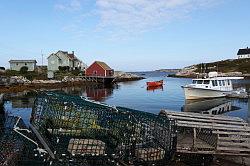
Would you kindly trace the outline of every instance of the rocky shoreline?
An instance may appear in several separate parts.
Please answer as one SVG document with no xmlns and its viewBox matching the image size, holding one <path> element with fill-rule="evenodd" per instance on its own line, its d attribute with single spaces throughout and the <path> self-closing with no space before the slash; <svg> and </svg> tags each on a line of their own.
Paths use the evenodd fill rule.
<svg viewBox="0 0 250 166">
<path fill-rule="evenodd" d="M 199 77 L 200 78 L 206 76 L 206 73 L 200 73 L 194 72 L 198 69 L 194 66 L 192 66 L 184 68 L 178 72 L 174 74 L 169 74 L 168 77 L 186 78 L 195 78 Z M 250 74 L 244 74 L 241 72 L 228 72 L 224 73 L 222 72 L 218 72 L 218 76 L 223 77 L 241 77 L 250 78 Z"/>
<path fill-rule="evenodd" d="M 11 77 L 0 77 L 0 93 L 10 93 L 21 92 L 27 90 L 35 90 L 44 88 L 49 89 L 67 87 L 74 86 L 99 84 L 97 83 L 84 80 L 80 77 L 71 77 L 67 76 L 65 77 L 61 80 L 35 80 L 31 81 L 22 76 L 13 76 Z M 116 72 L 114 77 L 114 82 L 119 82 L 134 81 L 144 79 L 143 77 L 137 76 L 138 75 L 122 72 Z"/>
<path fill-rule="evenodd" d="M 114 82 L 124 82 L 131 81 L 135 81 L 143 79 L 144 79 L 146 78 L 136 75 L 137 74 L 128 73 L 120 71 L 115 71 L 114 76 L 115 77 Z"/>
</svg>

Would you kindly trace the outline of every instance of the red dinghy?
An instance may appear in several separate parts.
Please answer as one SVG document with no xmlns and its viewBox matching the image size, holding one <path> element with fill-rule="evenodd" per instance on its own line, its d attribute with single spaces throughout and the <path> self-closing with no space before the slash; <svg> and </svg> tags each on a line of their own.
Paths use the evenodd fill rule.
<svg viewBox="0 0 250 166">
<path fill-rule="evenodd" d="M 147 82 L 147 86 L 149 87 L 153 87 L 162 86 L 163 84 L 163 80 L 159 80 L 161 81 L 157 81 Z"/>
</svg>

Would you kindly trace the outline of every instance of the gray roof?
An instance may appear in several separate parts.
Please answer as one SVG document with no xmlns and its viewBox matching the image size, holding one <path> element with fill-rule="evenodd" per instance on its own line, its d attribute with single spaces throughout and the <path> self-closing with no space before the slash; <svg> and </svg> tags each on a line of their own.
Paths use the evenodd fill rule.
<svg viewBox="0 0 250 166">
<path fill-rule="evenodd" d="M 19 62 L 28 63 L 37 63 L 37 61 L 35 60 L 10 60 L 9 63 L 21 63 Z"/>
</svg>

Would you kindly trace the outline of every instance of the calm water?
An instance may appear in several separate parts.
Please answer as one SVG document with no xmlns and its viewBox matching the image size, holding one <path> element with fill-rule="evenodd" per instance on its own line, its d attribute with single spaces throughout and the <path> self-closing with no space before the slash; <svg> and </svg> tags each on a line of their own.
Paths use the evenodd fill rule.
<svg viewBox="0 0 250 166">
<path fill-rule="evenodd" d="M 142 74 L 146 79 L 138 81 L 120 83 L 111 87 L 95 86 L 89 86 L 65 88 L 60 90 L 70 94 L 86 96 L 94 100 L 104 102 L 111 105 L 117 105 L 158 114 L 161 109 L 164 109 L 176 111 L 188 111 L 204 113 L 223 114 L 240 117 L 250 122 L 250 110 L 248 110 L 248 100 L 230 99 L 223 98 L 210 100 L 190 102 L 191 101 L 185 101 L 183 91 L 181 86 L 186 84 L 191 83 L 191 79 L 173 78 L 166 77 L 166 73 L 156 73 L 149 72 Z M 24 93 L 12 94 L 6 94 L 5 99 L 4 108 L 6 113 L 20 116 L 24 119 L 25 123 L 29 123 L 29 118 L 32 110 L 34 99 L 36 93 L 32 92 L 22 92 Z M 147 89 L 146 84 L 147 81 L 159 80 L 164 79 L 164 86 L 157 89 Z M 245 84 L 250 84 L 248 80 L 239 85 L 241 86 L 245 86 Z"/>
</svg>

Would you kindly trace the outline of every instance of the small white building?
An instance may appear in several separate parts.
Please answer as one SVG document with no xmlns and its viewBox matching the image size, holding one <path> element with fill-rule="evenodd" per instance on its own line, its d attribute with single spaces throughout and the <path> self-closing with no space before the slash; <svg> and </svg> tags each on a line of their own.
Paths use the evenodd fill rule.
<svg viewBox="0 0 250 166">
<path fill-rule="evenodd" d="M 248 48 L 240 49 L 239 48 L 237 55 L 239 60 L 240 59 L 250 58 L 250 48 L 246 47 Z"/>
<path fill-rule="evenodd" d="M 57 53 L 53 53 L 47 58 L 48 60 L 48 78 L 54 78 L 54 73 L 59 70 L 59 67 L 69 67 L 69 70 L 73 70 L 77 69 L 84 70 L 87 68 L 86 64 L 85 64 L 75 56 L 74 51 L 72 53 L 66 52 L 68 51 L 63 51 L 59 50 Z"/>
<path fill-rule="evenodd" d="M 20 71 L 21 68 L 25 66 L 26 67 L 28 68 L 28 71 L 33 71 L 35 70 L 37 61 L 35 60 L 11 60 L 9 61 L 10 65 L 10 70 Z"/>
</svg>

